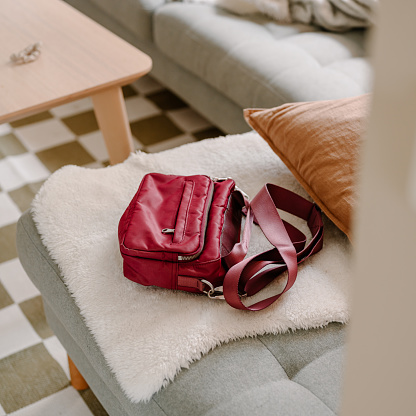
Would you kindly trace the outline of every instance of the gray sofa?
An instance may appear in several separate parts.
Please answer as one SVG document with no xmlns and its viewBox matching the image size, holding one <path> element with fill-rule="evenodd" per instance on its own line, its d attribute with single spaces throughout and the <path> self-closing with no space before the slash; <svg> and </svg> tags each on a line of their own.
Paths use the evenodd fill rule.
<svg viewBox="0 0 416 416">
<path fill-rule="evenodd" d="M 371 68 L 366 56 L 365 33 L 362 29 L 343 33 L 334 33 L 321 30 L 317 27 L 302 25 L 281 25 L 263 15 L 239 16 L 210 5 L 159 0 L 67 0 L 66 1 L 150 55 L 153 60 L 152 75 L 226 133 L 240 133 L 250 130 L 242 117 L 242 108 L 270 108 L 289 102 L 323 100 L 353 96 L 371 91 Z"/>
<path fill-rule="evenodd" d="M 371 70 L 365 55 L 365 33 L 359 30 L 341 34 L 325 32 L 313 27 L 298 25 L 279 25 L 262 15 L 244 18 L 210 6 L 158 0 L 67 0 L 72 4 L 149 54 L 153 60 L 153 76 L 181 97 L 228 134 L 250 130 L 242 115 L 242 109 L 249 107 L 274 107 L 286 102 L 329 99 L 358 95 L 371 90 Z M 19 257 L 29 276 L 42 293 L 48 322 L 97 397 L 110 415 L 312 415 L 321 416 L 337 414 L 339 410 L 344 358 L 345 326 L 334 322 L 323 328 L 238 340 L 217 348 L 183 371 L 147 403 L 133 403 L 125 394 L 116 380 L 64 282 L 60 271 L 43 244 L 31 215 L 28 211 L 19 219 L 17 235 Z"/>
</svg>

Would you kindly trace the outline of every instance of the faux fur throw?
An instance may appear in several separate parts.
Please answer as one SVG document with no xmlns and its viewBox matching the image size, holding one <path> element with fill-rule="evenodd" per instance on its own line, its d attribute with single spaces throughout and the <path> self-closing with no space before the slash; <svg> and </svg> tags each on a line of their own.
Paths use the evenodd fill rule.
<svg viewBox="0 0 416 416">
<path fill-rule="evenodd" d="M 369 26 L 374 22 L 375 12 L 379 0 L 184 0 L 189 2 L 206 3 L 213 4 L 237 14 L 243 15 L 256 13 L 260 12 L 282 23 L 298 23 L 309 24 L 319 26 L 331 31 L 344 31 L 356 28 L 364 28 Z"/>
<path fill-rule="evenodd" d="M 117 230 L 119 219 L 135 193 L 143 176 L 150 171 L 168 174 L 205 174 L 218 177 L 231 176 L 252 198 L 266 182 L 274 183 L 306 196 L 304 191 L 281 161 L 255 132 L 224 137 L 190 144 L 157 154 L 133 153 L 125 163 L 105 168 L 95 169 L 67 166 L 54 173 L 41 188 L 32 205 L 32 212 L 43 242 L 61 270 L 63 278 L 110 367 L 127 396 L 135 402 L 148 400 L 156 392 L 171 381 L 180 370 L 221 344 L 239 338 L 269 333 L 275 334 L 300 328 L 322 327 L 333 321 L 344 323 L 349 319 L 348 295 L 351 277 L 350 268 L 350 244 L 342 233 L 326 219 L 324 248 L 300 266 L 297 280 L 292 288 L 273 305 L 261 312 L 249 312 L 233 309 L 222 300 L 211 300 L 204 296 L 150 287 L 143 287 L 125 278 L 122 271 L 122 259 L 118 248 Z M 270 245 L 255 225 L 250 248 L 250 253 L 264 251 Z M 270 285 L 269 291 L 278 291 L 277 283 Z"/>
</svg>

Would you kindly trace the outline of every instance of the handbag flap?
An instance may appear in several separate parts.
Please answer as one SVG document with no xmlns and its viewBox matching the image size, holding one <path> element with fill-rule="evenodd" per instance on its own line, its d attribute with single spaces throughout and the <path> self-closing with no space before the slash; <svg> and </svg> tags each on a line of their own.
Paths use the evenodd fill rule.
<svg viewBox="0 0 416 416">
<path fill-rule="evenodd" d="M 213 195 L 214 184 L 210 177 L 202 175 L 186 176 L 180 176 L 151 173 L 144 177 L 136 194 L 120 221 L 119 229 L 120 237 L 120 248 L 122 253 L 134 256 L 168 260 L 176 260 L 178 255 L 192 256 L 202 252 L 209 211 Z"/>
</svg>

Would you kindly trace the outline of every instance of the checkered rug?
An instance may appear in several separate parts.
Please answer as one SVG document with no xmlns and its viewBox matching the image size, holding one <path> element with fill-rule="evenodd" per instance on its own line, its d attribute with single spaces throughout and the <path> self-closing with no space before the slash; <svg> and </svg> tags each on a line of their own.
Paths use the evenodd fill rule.
<svg viewBox="0 0 416 416">
<path fill-rule="evenodd" d="M 78 392 L 70 386 L 66 352 L 50 329 L 45 319 L 40 293 L 32 284 L 19 262 L 15 246 L 16 223 L 21 213 L 28 209 L 33 197 L 50 174 L 64 165 L 73 164 L 94 168 L 108 165 L 108 155 L 95 119 L 91 99 L 83 99 L 13 123 L 0 125 L 0 416 L 11 414 L 18 416 L 88 416 L 108 415 L 90 390 Z M 224 134 L 198 114 L 177 97 L 150 77 L 146 76 L 123 89 L 127 110 L 136 148 L 148 152 L 156 152 L 206 138 L 219 136 Z"/>
</svg>

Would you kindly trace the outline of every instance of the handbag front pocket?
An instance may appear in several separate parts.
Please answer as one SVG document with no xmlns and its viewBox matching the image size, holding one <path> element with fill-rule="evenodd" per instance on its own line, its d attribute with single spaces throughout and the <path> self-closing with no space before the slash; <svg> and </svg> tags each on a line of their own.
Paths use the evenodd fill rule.
<svg viewBox="0 0 416 416">
<path fill-rule="evenodd" d="M 143 179 L 142 183 L 133 200 L 125 219 L 126 223 L 124 235 L 122 239 L 122 250 L 126 254 L 147 258 L 166 260 L 183 256 L 192 256 L 202 251 L 204 243 L 206 224 L 214 187 L 212 180 L 208 177 L 199 175 L 184 177 L 179 177 L 171 175 L 153 174 L 148 174 Z"/>
</svg>

